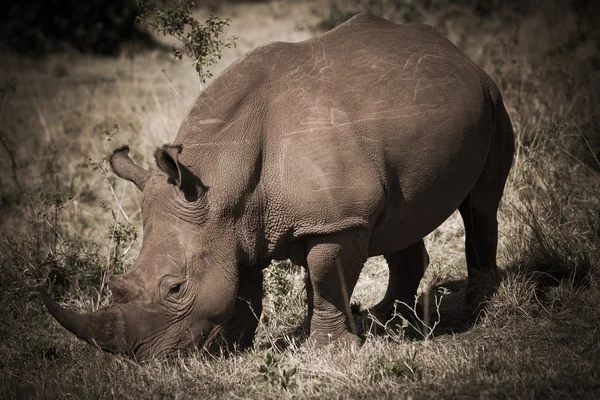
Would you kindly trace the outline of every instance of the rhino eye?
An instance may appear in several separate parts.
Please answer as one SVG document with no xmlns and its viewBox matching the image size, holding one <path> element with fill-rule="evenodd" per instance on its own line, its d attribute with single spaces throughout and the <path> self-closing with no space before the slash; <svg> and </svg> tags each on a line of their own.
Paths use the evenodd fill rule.
<svg viewBox="0 0 600 400">
<path fill-rule="evenodd" d="M 173 286 L 172 284 L 169 290 L 169 294 L 174 294 L 179 292 L 181 288 L 181 284 L 174 284 Z"/>
</svg>

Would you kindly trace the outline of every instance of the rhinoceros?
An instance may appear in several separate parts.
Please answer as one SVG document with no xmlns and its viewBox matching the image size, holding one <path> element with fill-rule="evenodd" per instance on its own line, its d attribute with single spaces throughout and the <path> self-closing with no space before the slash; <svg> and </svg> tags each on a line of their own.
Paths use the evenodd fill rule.
<svg viewBox="0 0 600 400">
<path fill-rule="evenodd" d="M 477 299 L 483 285 L 477 276 L 497 268 L 497 212 L 514 154 L 514 133 L 499 90 L 490 77 L 433 27 L 417 24 L 399 25 L 368 14 L 360 14 L 330 31 L 299 43 L 275 42 L 259 47 L 232 64 L 200 94 L 186 116 L 174 141 L 155 150 L 156 169 L 148 171 L 132 163 L 126 145 L 113 152 L 110 165 L 118 176 L 134 183 L 140 191 L 144 238 L 139 257 L 131 272 L 109 278 L 115 304 L 85 315 L 65 310 L 47 295 L 42 296 L 51 314 L 70 332 L 111 352 L 125 354 L 140 360 L 195 347 L 244 349 L 251 346 L 262 306 L 262 269 L 273 260 L 288 259 L 306 269 L 310 342 L 314 347 L 336 342 L 356 345 L 360 339 L 350 330 L 349 300 L 367 257 L 383 254 L 389 266 L 389 283 L 384 298 L 371 311 L 383 321 L 392 314 L 395 301 L 412 302 L 428 261 L 422 239 L 458 209 L 464 221 L 469 300 Z"/>
</svg>

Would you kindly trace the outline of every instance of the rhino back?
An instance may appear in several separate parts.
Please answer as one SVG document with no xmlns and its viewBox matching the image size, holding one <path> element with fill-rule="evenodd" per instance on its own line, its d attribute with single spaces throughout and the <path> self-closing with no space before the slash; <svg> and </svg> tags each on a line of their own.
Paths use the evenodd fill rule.
<svg viewBox="0 0 600 400">
<path fill-rule="evenodd" d="M 373 246 L 373 253 L 389 252 L 391 247 L 405 246 L 421 238 L 434 229 L 457 208 L 475 182 L 484 165 L 492 126 L 489 97 L 481 79 L 483 72 L 433 28 L 425 25 L 397 25 L 376 17 L 361 14 L 336 29 L 308 41 L 294 44 L 276 43 L 259 50 L 253 57 L 263 57 L 270 67 L 268 116 L 263 139 L 262 179 L 266 195 L 265 222 L 270 243 L 278 243 L 282 238 L 329 233 L 354 227 L 369 229 L 379 246 Z"/>
</svg>

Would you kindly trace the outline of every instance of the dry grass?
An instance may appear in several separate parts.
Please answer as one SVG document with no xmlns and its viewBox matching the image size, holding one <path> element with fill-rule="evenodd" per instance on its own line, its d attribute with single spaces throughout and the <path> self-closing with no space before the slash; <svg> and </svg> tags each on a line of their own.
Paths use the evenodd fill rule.
<svg viewBox="0 0 600 400">
<path fill-rule="evenodd" d="M 54 281 L 55 296 L 75 310 L 91 310 L 110 300 L 101 284 L 106 273 L 128 268 L 137 256 L 141 243 L 139 201 L 135 188 L 88 168 L 88 157 L 97 162 L 111 149 L 126 141 L 132 146 L 134 159 L 149 167 L 153 148 L 169 141 L 200 89 L 190 68 L 170 61 L 167 52 L 156 50 L 139 53 L 125 50 L 119 58 L 99 58 L 68 53 L 39 61 L 3 54 L 3 86 L 12 80 L 16 91 L 8 90 L 1 103 L 0 132 L 15 159 L 19 185 L 13 179 L 10 157 L 0 148 L 1 223 L 3 240 L 0 250 L 0 398 L 308 398 L 595 398 L 600 391 L 598 319 L 600 306 L 600 239 L 598 93 L 591 89 L 600 79 L 597 35 L 588 21 L 567 5 L 520 17 L 508 6 L 493 17 L 479 16 L 473 7 L 449 7 L 441 0 L 426 10 L 394 9 L 392 0 L 379 2 L 379 11 L 396 20 L 418 19 L 437 25 L 472 58 L 490 72 L 501 87 L 517 132 L 517 154 L 501 209 L 499 261 L 504 271 L 484 318 L 475 325 L 463 308 L 465 269 L 462 222 L 456 214 L 426 239 L 432 262 L 420 289 L 423 294 L 442 286 L 449 290 L 440 307 L 441 321 L 430 340 L 418 340 L 408 334 L 393 332 L 383 338 L 366 335 L 366 344 L 356 353 L 336 347 L 310 351 L 302 346 L 304 309 L 302 271 L 284 264 L 270 267 L 266 275 L 265 308 L 254 349 L 241 355 L 212 358 L 200 353 L 141 364 L 105 354 L 75 339 L 53 321 L 43 307 L 34 287 L 49 277 Z M 273 40 L 301 40 L 313 34 L 305 29 L 331 15 L 328 3 L 279 1 L 224 6 L 218 14 L 234 18 L 230 33 L 239 36 L 238 47 L 229 52 L 214 73 L 257 44 Z M 367 308 L 383 296 L 388 272 L 382 258 L 369 259 L 352 299 Z M 374 6 L 372 1 L 337 2 L 342 9 Z M 132 229 L 116 206 L 119 202 L 140 236 L 132 241 Z M 120 128 L 108 143 L 105 134 L 116 123 Z M 124 224 L 110 231 L 116 221 Z"/>
</svg>

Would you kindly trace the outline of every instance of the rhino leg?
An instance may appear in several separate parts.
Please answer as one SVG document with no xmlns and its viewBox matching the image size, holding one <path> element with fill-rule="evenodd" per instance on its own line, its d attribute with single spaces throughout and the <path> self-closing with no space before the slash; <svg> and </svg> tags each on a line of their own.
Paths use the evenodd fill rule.
<svg viewBox="0 0 600 400">
<path fill-rule="evenodd" d="M 262 269 L 256 266 L 251 267 L 245 266 L 240 266 L 240 274 L 238 291 L 233 314 L 230 319 L 224 327 L 222 335 L 226 343 L 223 344 L 230 350 L 244 350 L 252 346 L 255 332 L 259 322 L 262 311 L 263 281 L 263 276 Z"/>
<path fill-rule="evenodd" d="M 495 206 L 489 199 L 486 203 L 472 193 L 461 205 L 459 209 L 465 225 L 465 247 L 467 263 L 468 281 L 466 296 L 466 303 L 470 310 L 475 314 L 479 313 L 485 303 L 493 295 L 494 287 L 485 283 L 497 270 L 496 258 L 498 234 L 498 224 L 496 218 L 497 203 Z"/>
<path fill-rule="evenodd" d="M 419 284 L 429 263 L 429 258 L 422 239 L 412 245 L 399 251 L 385 255 L 389 270 L 389 278 L 387 290 L 383 299 L 369 310 L 369 313 L 382 324 L 392 320 L 395 312 L 401 315 L 405 318 L 414 320 L 417 317 L 422 318 L 423 311 L 420 304 L 415 304 L 415 298 Z M 395 307 L 396 301 L 400 302 Z"/>
<path fill-rule="evenodd" d="M 497 273 L 498 269 L 496 261 L 498 238 L 497 210 L 501 199 L 512 162 L 514 151 L 514 139 L 510 122 L 503 106 L 498 105 L 497 109 L 499 117 L 496 130 L 487 160 L 481 175 L 470 193 L 459 207 L 459 211 L 463 219 L 465 228 L 465 245 L 468 275 L 468 282 L 466 300 L 468 306 L 474 314 L 478 314 L 496 289 Z"/>
<path fill-rule="evenodd" d="M 359 346 L 361 342 L 357 335 L 356 327 L 350 308 L 350 299 L 364 263 L 367 258 L 367 248 L 368 242 L 367 235 L 362 231 L 349 231 L 317 238 L 310 241 L 307 247 L 307 256 L 306 260 L 309 276 L 310 289 L 308 290 L 309 296 L 310 332 L 309 343 L 318 347 L 334 342 L 340 342 L 354 347 Z"/>
<path fill-rule="evenodd" d="M 302 325 L 305 332 L 310 332 L 310 323 L 313 315 L 314 305 L 314 294 L 309 272 L 308 268 L 306 268 L 305 273 L 305 286 L 307 294 L 307 310 L 308 308 L 307 317 L 303 322 Z"/>
</svg>

